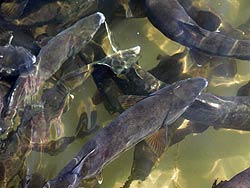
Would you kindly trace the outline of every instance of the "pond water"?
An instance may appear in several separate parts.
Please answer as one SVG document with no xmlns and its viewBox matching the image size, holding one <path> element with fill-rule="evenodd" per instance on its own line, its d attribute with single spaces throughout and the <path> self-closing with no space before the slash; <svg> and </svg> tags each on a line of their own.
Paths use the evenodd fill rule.
<svg viewBox="0 0 250 188">
<path fill-rule="evenodd" d="M 250 152 L 249 148 L 250 138 L 250 133 L 242 131 L 228 130 L 222 129 L 216 130 L 212 127 L 200 134 L 190 134 L 182 141 L 166 149 L 164 153 L 158 160 L 147 178 L 143 181 L 138 180 L 131 183 L 130 188 L 196 188 L 205 187 L 210 188 L 216 179 L 223 180 L 228 179 L 250 166 Z M 116 21 L 110 25 L 112 36 L 119 49 L 125 49 L 140 45 L 141 49 L 139 64 L 144 70 L 149 70 L 155 67 L 160 61 L 156 59 L 158 55 L 172 55 L 185 49 L 185 47 L 167 38 L 156 29 L 152 25 L 147 18 L 134 18 Z M 97 86 L 91 77 L 84 82 L 82 86 L 71 93 L 73 97 L 69 111 L 63 114 L 62 119 L 64 132 L 64 136 L 70 136 L 74 135 L 79 119 L 81 113 L 86 111 L 89 115 L 91 111 L 96 110 L 97 114 L 96 124 L 102 128 L 108 125 L 119 113 L 110 114 L 103 103 L 96 105 L 92 103 L 92 97 L 96 94 Z M 53 178 L 75 155 L 82 147 L 95 133 L 83 138 L 77 139 L 72 143 L 62 152 L 55 156 L 51 156 L 45 153 L 33 151 L 30 152 L 26 160 L 29 173 L 38 172 L 47 179 Z M 216 76 L 211 76 L 209 71 L 204 74 L 204 71 L 198 74 L 198 70 L 192 72 L 190 68 L 193 64 L 191 56 L 187 56 L 185 60 L 187 70 L 194 78 L 195 76 L 209 78 L 209 84 L 206 91 L 221 96 L 235 96 L 239 88 L 245 84 L 250 80 L 250 61 L 237 60 L 237 74 L 233 77 L 227 78 Z M 207 10 L 209 8 L 220 16 L 222 20 L 236 27 L 246 22 L 250 17 L 250 0 L 194 0 L 193 3 Z M 95 186 L 102 188 L 121 188 L 127 180 L 130 174 L 133 161 L 134 148 L 131 148 L 116 159 L 103 169 L 103 180 L 102 184 Z M 102 44 L 103 48 L 107 54 L 111 54 L 112 50 L 109 40 L 105 37 Z"/>
</svg>

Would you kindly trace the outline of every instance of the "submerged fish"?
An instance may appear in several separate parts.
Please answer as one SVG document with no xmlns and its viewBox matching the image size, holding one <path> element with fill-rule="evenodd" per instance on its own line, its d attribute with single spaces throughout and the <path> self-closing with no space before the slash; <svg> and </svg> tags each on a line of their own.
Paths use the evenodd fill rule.
<svg viewBox="0 0 250 188">
<path fill-rule="evenodd" d="M 20 103 L 32 95 L 36 94 L 42 86 L 46 80 L 48 80 L 62 65 L 69 57 L 73 56 L 80 52 L 81 49 L 85 47 L 88 43 L 94 36 L 97 31 L 105 20 L 105 18 L 103 14 L 99 12 L 91 15 L 78 21 L 73 25 L 60 33 L 51 39 L 41 50 L 36 58 L 36 62 L 32 70 L 20 75 L 17 80 L 8 98 L 8 104 L 5 110 L 5 116 L 8 118 L 13 118 Z"/>
<path fill-rule="evenodd" d="M 186 11 L 180 3 L 176 0 L 146 0 L 145 3 L 146 10 L 146 14 L 149 19 L 153 25 L 161 31 L 164 35 L 177 42 L 185 46 L 189 47 L 193 49 L 199 50 L 209 54 L 228 57 L 232 57 L 245 60 L 250 60 L 250 40 L 241 40 L 235 39 L 225 35 L 218 32 L 212 32 L 201 27 L 188 15 Z"/>
<path fill-rule="evenodd" d="M 239 130 L 243 130 L 250 131 L 250 97 L 238 96 L 228 97 L 216 96 L 212 94 L 208 93 L 203 93 L 197 97 L 194 103 L 183 113 L 183 117 L 192 121 L 206 125 L 212 126 L 215 128 L 226 128 Z"/>
<path fill-rule="evenodd" d="M 147 98 L 142 100 L 135 105 L 124 112 L 83 146 L 81 150 L 59 173 L 54 179 L 47 182 L 44 186 L 44 188 L 70 187 L 73 188 L 77 187 L 81 179 L 87 179 L 96 176 L 101 173 L 102 169 L 116 158 L 123 152 L 127 150 L 142 140 L 162 127 L 166 127 L 177 119 L 195 99 L 207 85 L 207 80 L 200 78 L 193 79 L 189 79 L 178 82 L 170 86 L 164 88 L 152 94 Z"/>
<path fill-rule="evenodd" d="M 4 17 L 4 18 L 11 19 L 17 18 L 21 16 L 23 14 L 24 10 L 27 5 L 29 1 L 30 0 L 11 0 L 13 1 L 7 0 L 9 1 L 3 1 L 0 7 L 0 15 Z"/>
<path fill-rule="evenodd" d="M 28 50 L 19 46 L 7 45 L 5 46 L 0 46 L 0 77 L 5 76 L 16 76 L 22 73 L 23 72 L 27 72 L 31 70 L 34 65 L 34 64 L 36 61 L 36 57 Z"/>
<path fill-rule="evenodd" d="M 247 169 L 234 176 L 233 178 L 227 181 L 221 181 L 218 185 L 217 183 L 217 179 L 214 183 L 212 187 L 213 188 L 249 188 L 250 186 L 250 168 L 247 168 Z"/>
<path fill-rule="evenodd" d="M 209 11 L 200 9 L 200 7 L 197 7 L 193 5 L 193 0 L 178 0 L 178 1 L 185 10 L 190 17 L 200 26 L 205 29 L 211 31 L 216 31 L 219 27 L 222 21 L 220 17 L 215 13 L 210 10 Z"/>
<path fill-rule="evenodd" d="M 237 91 L 237 96 L 250 96 L 250 80 L 248 83 L 239 88 L 238 93 Z"/>
</svg>

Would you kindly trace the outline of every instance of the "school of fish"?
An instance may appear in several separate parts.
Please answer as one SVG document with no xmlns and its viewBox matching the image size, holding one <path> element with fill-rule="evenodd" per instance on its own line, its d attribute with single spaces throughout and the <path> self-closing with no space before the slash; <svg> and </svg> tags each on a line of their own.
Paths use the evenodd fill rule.
<svg viewBox="0 0 250 188">
<path fill-rule="evenodd" d="M 237 96 L 219 96 L 205 91 L 213 77 L 233 78 L 237 73 L 236 59 L 250 60 L 250 19 L 245 23 L 235 28 L 210 9 L 204 10 L 190 0 L 2 0 L 0 4 L 0 188 L 98 188 L 103 181 L 102 170 L 125 152 L 134 147 L 134 157 L 130 175 L 122 188 L 129 188 L 134 180 L 144 181 L 168 147 L 178 143 L 188 135 L 205 131 L 210 127 L 217 129 L 230 129 L 250 132 L 250 84 L 248 83 L 238 90 Z M 171 55 L 166 54 L 155 57 L 160 62 L 148 72 L 139 64 L 143 47 L 135 43 L 133 48 L 120 49 L 110 28 L 121 20 L 145 18 L 168 39 L 180 44 L 184 50 Z M 42 176 L 39 172 L 31 173 L 27 164 L 27 158 L 32 151 L 46 153 L 51 156 L 58 155 L 74 142 L 83 138 L 87 139 L 78 152 L 73 154 L 71 158 L 58 172 L 49 178 Z M 97 90 L 89 100 L 89 107 L 77 107 L 79 119 L 76 126 L 63 122 L 64 116 L 70 109 L 74 100 L 74 93 L 79 92 L 83 86 L 88 88 L 80 94 L 86 97 L 89 88 L 85 84 L 91 77 Z M 250 171 L 248 167 L 240 172 L 231 179 L 219 182 L 215 180 L 211 188 L 250 188 Z M 106 111 L 115 117 L 110 123 L 103 126 L 97 125 L 98 110 L 94 107 L 102 103 Z M 194 64 L 188 71 L 184 71 L 184 61 L 188 55 Z M 104 43 L 107 39 L 113 53 L 107 53 Z M 75 135 L 65 135 L 65 129 L 71 129 Z M 185 120 L 189 121 L 184 129 L 178 129 Z"/>
</svg>

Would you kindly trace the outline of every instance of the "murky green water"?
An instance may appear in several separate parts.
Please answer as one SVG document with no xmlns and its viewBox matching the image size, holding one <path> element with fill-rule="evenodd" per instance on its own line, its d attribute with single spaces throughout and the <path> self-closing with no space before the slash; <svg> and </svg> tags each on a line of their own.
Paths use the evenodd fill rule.
<svg viewBox="0 0 250 188">
<path fill-rule="evenodd" d="M 230 178 L 237 173 L 250 166 L 250 151 L 249 147 L 250 139 L 250 133 L 225 130 L 214 130 L 210 128 L 205 132 L 198 135 L 189 135 L 181 142 L 171 147 L 166 151 L 149 176 L 144 182 L 134 181 L 130 188 L 143 188 L 147 187 L 160 188 L 191 188 L 210 187 L 216 178 L 220 180 Z M 173 54 L 179 50 L 183 50 L 183 46 L 169 40 L 156 30 L 151 25 L 147 19 L 138 19 L 124 20 L 114 25 L 111 29 L 118 44 L 120 49 L 124 49 L 138 45 L 141 46 L 141 58 L 139 62 L 144 69 L 149 70 L 157 65 L 156 57 L 160 54 Z M 69 111 L 63 116 L 63 120 L 65 127 L 65 135 L 73 135 L 77 124 L 80 112 L 86 110 L 97 109 L 98 117 L 97 123 L 104 128 L 116 115 L 111 116 L 105 109 L 103 104 L 96 106 L 91 105 L 90 99 L 96 91 L 96 86 L 91 78 L 77 92 L 73 93 L 75 97 Z M 53 157 L 35 152 L 31 153 L 28 159 L 28 164 L 31 171 L 39 170 L 45 177 L 53 177 L 80 149 L 89 138 L 86 138 L 77 140 L 72 144 L 62 153 L 57 156 Z M 208 5 L 232 25 L 237 26 L 249 19 L 250 0 L 202 0 L 197 2 L 203 6 Z M 104 180 L 100 188 L 118 188 L 122 186 L 129 176 L 131 168 L 133 156 L 133 147 L 109 165 L 104 170 Z M 250 80 L 250 62 L 238 60 L 238 74 L 236 78 L 227 80 L 219 79 L 211 80 L 208 91 L 215 94 L 231 96 L 235 95 L 238 88 Z"/>
</svg>

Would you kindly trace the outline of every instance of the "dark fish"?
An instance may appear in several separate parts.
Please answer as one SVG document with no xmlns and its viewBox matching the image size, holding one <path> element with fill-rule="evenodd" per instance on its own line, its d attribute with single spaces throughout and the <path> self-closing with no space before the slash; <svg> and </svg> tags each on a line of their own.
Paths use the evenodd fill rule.
<svg viewBox="0 0 250 188">
<path fill-rule="evenodd" d="M 22 47 L 15 46 L 11 45 L 6 45 L 8 46 L 0 46 L 0 77 L 7 76 L 16 76 L 22 73 L 23 72 L 29 72 L 33 67 L 36 61 L 36 57 L 33 55 L 32 55 L 30 51 Z"/>
<path fill-rule="evenodd" d="M 147 144 L 145 141 L 142 141 L 135 145 L 133 164 L 131 169 L 131 173 L 128 179 L 125 183 L 122 188 L 129 188 L 131 184 L 134 180 L 139 180 L 144 181 L 148 175 L 149 175 L 159 156 L 156 155 Z"/>
<path fill-rule="evenodd" d="M 29 1 L 30 0 L 13 0 L 9 1 L 9 0 L 1 3 L 0 11 L 0 15 L 4 17 L 6 19 L 12 19 L 19 18 L 23 13 L 26 6 Z"/>
<path fill-rule="evenodd" d="M 195 50 L 189 50 L 192 61 L 199 67 L 203 67 L 202 66 L 208 65 L 209 69 L 210 69 L 208 77 L 217 76 L 229 78 L 233 78 L 237 73 L 237 64 L 236 59 L 209 55 L 199 51 Z"/>
<path fill-rule="evenodd" d="M 110 0 L 106 1 L 100 0 L 87 0 L 89 1 L 83 0 L 62 1 L 46 0 L 40 0 L 36 1 L 32 0 L 28 4 L 23 16 L 19 18 L 12 21 L 13 24 L 23 27 L 28 27 L 33 29 L 34 34 L 36 37 L 44 35 L 51 37 L 55 35 L 69 27 L 79 20 L 97 12 L 102 12 L 105 16 L 107 21 L 110 22 L 117 16 L 117 8 L 120 6 L 116 0 Z"/>
<path fill-rule="evenodd" d="M 87 1 L 83 0 L 79 1 L 49 1 L 47 0 L 47 2 L 38 1 L 37 5 L 34 1 L 27 5 L 28 10 L 26 12 L 23 17 L 17 19 L 12 22 L 17 25 L 34 27 L 35 26 L 40 26 L 49 24 L 53 23 L 53 22 L 58 24 L 56 25 L 63 24 L 67 24 L 67 22 L 71 21 L 71 24 L 75 22 L 77 20 L 84 17 L 94 13 L 98 11 L 97 6 L 98 8 L 98 2 L 97 0 Z M 55 27 L 58 27 L 55 25 L 54 23 Z"/>
<path fill-rule="evenodd" d="M 225 35 L 218 32 L 212 32 L 202 28 L 188 15 L 186 11 L 177 0 L 146 0 L 146 12 L 147 16 L 154 26 L 157 28 L 165 35 L 169 38 L 185 46 L 189 47 L 193 49 L 199 50 L 209 54 L 220 56 L 231 57 L 246 60 L 250 60 L 250 40 L 241 40 L 235 39 Z"/>
<path fill-rule="evenodd" d="M 199 78 L 194 79 L 188 79 L 164 88 L 154 93 L 147 98 L 142 100 L 135 105 L 124 112 L 102 130 L 88 142 L 84 145 L 80 152 L 61 170 L 55 179 L 51 180 L 44 185 L 44 188 L 69 187 L 76 188 L 81 179 L 87 179 L 98 175 L 104 167 L 116 158 L 123 152 L 127 150 L 151 134 L 158 130 L 163 126 L 167 127 L 167 126 L 175 121 L 195 99 L 198 96 L 202 89 L 207 86 L 206 80 Z"/>
<path fill-rule="evenodd" d="M 243 130 L 250 131 L 250 98 L 242 96 L 242 97 L 238 96 L 232 97 L 225 97 L 217 96 L 207 93 L 203 93 L 197 97 L 194 103 L 183 113 L 183 117 L 192 121 L 206 125 L 212 126 L 215 128 L 226 128 L 239 130 Z"/>
<path fill-rule="evenodd" d="M 218 96 L 208 93 L 202 92 L 200 96 L 197 97 L 195 101 L 186 111 L 183 115 L 183 117 L 192 121 L 198 123 L 206 125 L 213 126 L 216 128 L 228 128 L 240 130 L 250 130 L 249 121 L 249 97 L 224 97 Z M 147 83 L 138 82 L 137 89 L 147 94 L 138 94 L 142 96 L 131 96 L 126 98 L 122 100 L 122 106 L 127 105 L 124 107 L 134 105 L 138 101 L 142 99 L 146 96 L 151 93 L 151 88 L 144 87 L 149 85 L 148 83 L 158 83 L 159 87 L 154 88 L 157 90 L 162 87 L 166 86 L 166 83 L 162 82 L 146 71 L 142 69 L 141 70 L 149 79 L 150 77 L 150 82 L 145 80 L 143 80 Z M 151 84 L 152 87 L 155 84 Z"/>
<path fill-rule="evenodd" d="M 157 59 L 161 61 L 159 63 L 157 66 L 150 70 L 148 72 L 155 76 L 158 79 L 166 83 L 170 84 L 182 79 L 188 76 L 183 74 L 184 67 L 184 63 L 186 56 L 187 58 L 188 51 L 186 50 L 182 51 L 184 52 L 177 53 L 171 56 L 166 55 L 164 56 L 158 56 Z"/>
<path fill-rule="evenodd" d="M 16 111 L 19 106 L 21 102 L 25 100 L 25 97 L 29 97 L 37 93 L 44 83 L 47 80 L 57 71 L 58 71 L 64 62 L 69 59 L 69 57 L 73 56 L 80 52 L 81 49 L 86 46 L 88 42 L 92 39 L 97 31 L 105 20 L 104 14 L 98 12 L 78 21 L 73 25 L 57 35 L 50 40 L 47 45 L 42 48 L 37 57 L 36 66 L 30 71 L 26 73 L 19 76 L 8 99 L 8 104 L 5 111 L 5 116 L 9 116 L 6 118 L 12 118 L 16 113 Z"/>
<path fill-rule="evenodd" d="M 205 29 L 209 31 L 216 31 L 219 27 L 222 21 L 220 17 L 215 13 L 210 10 L 211 11 L 203 10 L 199 9 L 199 7 L 194 6 L 192 0 L 178 0 L 178 1 L 185 10 L 190 17 L 200 26 Z"/>
<path fill-rule="evenodd" d="M 227 181 L 221 181 L 218 185 L 217 183 L 217 179 L 214 183 L 212 187 L 213 188 L 249 188 L 250 186 L 250 168 L 247 168 L 247 169 L 241 172 L 236 175 L 231 179 Z"/>
<path fill-rule="evenodd" d="M 40 48 L 39 46 L 34 39 L 34 38 L 31 37 L 30 29 L 26 28 L 17 27 L 17 26 L 4 20 L 0 17 L 0 30 L 2 35 L 1 36 L 2 38 L 4 34 L 6 38 L 7 36 L 8 38 L 3 41 L 2 45 L 5 45 L 9 43 L 10 42 L 10 38 L 13 36 L 12 41 L 11 39 L 11 44 L 15 46 L 21 46 L 31 51 L 33 55 L 38 55 Z"/>
<path fill-rule="evenodd" d="M 239 88 L 238 93 L 237 91 L 237 96 L 250 96 L 250 82 L 248 82 L 248 83 Z"/>
</svg>

